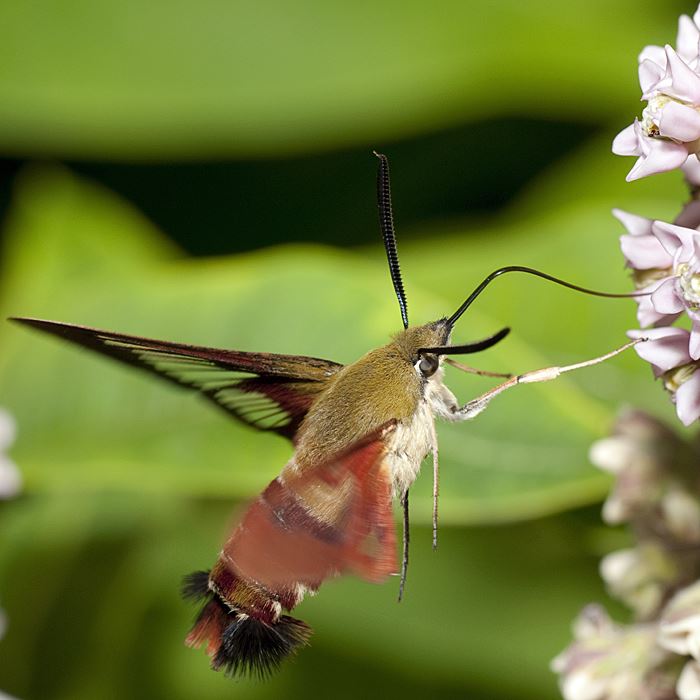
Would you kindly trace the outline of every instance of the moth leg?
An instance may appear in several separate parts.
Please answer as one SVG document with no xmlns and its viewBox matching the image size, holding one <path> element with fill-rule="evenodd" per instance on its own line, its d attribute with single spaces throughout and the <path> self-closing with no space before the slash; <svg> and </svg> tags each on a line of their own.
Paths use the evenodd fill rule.
<svg viewBox="0 0 700 700">
<path fill-rule="evenodd" d="M 407 572 L 409 560 L 409 542 L 410 538 L 409 525 L 409 492 L 407 488 L 401 499 L 401 503 L 403 511 L 403 531 L 402 554 L 402 561 L 400 579 L 398 598 L 398 602 L 402 601 L 407 576 Z"/>
<path fill-rule="evenodd" d="M 510 378 L 514 375 L 511 373 L 503 373 L 493 372 L 477 369 L 459 362 L 448 357 L 446 357 L 444 361 L 448 364 L 462 371 L 481 376 L 501 378 Z"/>
<path fill-rule="evenodd" d="M 438 514 L 439 490 L 439 452 L 437 436 L 434 419 L 430 420 L 430 430 L 431 448 L 433 460 L 433 500 L 432 523 L 432 542 L 433 550 L 437 550 Z"/>
<path fill-rule="evenodd" d="M 512 377 L 506 381 L 467 403 L 455 411 L 452 417 L 453 420 L 470 420 L 485 410 L 490 401 L 496 396 L 519 384 L 544 382 L 552 380 L 567 372 L 595 365 L 603 362 L 648 339 L 640 338 L 629 342 L 618 348 L 601 356 L 585 361 L 561 367 L 548 367 Z"/>
</svg>

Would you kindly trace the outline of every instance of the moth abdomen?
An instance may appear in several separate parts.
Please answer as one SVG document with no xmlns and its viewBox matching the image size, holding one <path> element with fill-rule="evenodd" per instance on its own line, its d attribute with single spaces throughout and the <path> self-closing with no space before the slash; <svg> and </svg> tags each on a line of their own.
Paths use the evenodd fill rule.
<svg viewBox="0 0 700 700">
<path fill-rule="evenodd" d="M 205 601 L 185 642 L 188 646 L 196 648 L 204 647 L 211 660 L 212 668 L 233 676 L 251 676 L 263 679 L 276 670 L 283 661 L 307 644 L 313 630 L 305 623 L 288 615 L 279 615 L 281 605 L 272 595 L 228 571 L 222 576 L 222 567 L 218 564 L 212 573 L 198 571 L 186 577 L 182 586 L 183 597 Z"/>
<path fill-rule="evenodd" d="M 282 661 L 307 644 L 313 630 L 301 620 L 285 615 L 281 616 L 272 624 L 243 613 L 238 613 L 223 632 L 220 647 L 212 662 L 213 669 L 222 670 L 229 675 L 248 675 L 264 678 L 277 669 Z"/>
<path fill-rule="evenodd" d="M 182 597 L 187 600 L 200 600 L 207 596 L 209 592 L 209 572 L 204 570 L 194 572 L 184 577 L 181 588 Z"/>
</svg>

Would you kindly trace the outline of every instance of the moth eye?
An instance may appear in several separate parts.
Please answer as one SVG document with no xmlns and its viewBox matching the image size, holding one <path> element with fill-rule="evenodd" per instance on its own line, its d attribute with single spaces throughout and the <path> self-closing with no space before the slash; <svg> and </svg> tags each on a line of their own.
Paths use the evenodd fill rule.
<svg viewBox="0 0 700 700">
<path fill-rule="evenodd" d="M 418 368 L 424 377 L 430 377 L 436 372 L 439 366 L 439 358 L 435 355 L 423 355 L 417 364 Z"/>
</svg>

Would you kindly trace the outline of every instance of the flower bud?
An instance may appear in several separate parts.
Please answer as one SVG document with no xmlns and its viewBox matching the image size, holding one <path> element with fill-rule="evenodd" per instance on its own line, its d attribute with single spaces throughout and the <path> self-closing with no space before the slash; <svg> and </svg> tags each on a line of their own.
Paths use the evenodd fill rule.
<svg viewBox="0 0 700 700">
<path fill-rule="evenodd" d="M 700 498 L 695 494 L 684 488 L 679 484 L 672 484 L 662 498 L 660 504 L 660 515 L 668 533 L 676 540 L 681 543 L 700 544 Z"/>
<path fill-rule="evenodd" d="M 594 442 L 589 453 L 591 462 L 596 466 L 613 474 L 616 478 L 615 484 L 603 508 L 603 519 L 610 524 L 628 522 L 635 517 L 647 515 L 655 509 L 666 487 L 668 475 L 682 448 L 682 443 L 672 430 L 656 419 L 640 411 L 626 411 L 617 421 L 613 436 Z"/>
<path fill-rule="evenodd" d="M 646 542 L 632 549 L 621 550 L 608 555 L 601 560 L 600 573 L 611 594 L 627 604 L 634 610 L 638 618 L 647 619 L 658 610 L 664 599 L 667 591 L 678 577 L 678 568 L 672 557 L 658 543 Z"/>
<path fill-rule="evenodd" d="M 560 689 L 565 700 L 673 700 L 677 673 L 668 673 L 666 666 L 670 655 L 655 644 L 656 630 L 653 625 L 643 624 L 624 626 L 613 623 L 603 609 L 596 605 L 589 605 L 580 614 L 574 625 L 575 640 L 568 648 L 552 661 L 551 669 L 560 675 Z"/>
<path fill-rule="evenodd" d="M 693 656 L 696 660 L 700 660 L 700 580 L 677 593 L 667 604 L 662 613 L 659 626 L 658 641 L 662 647 L 677 654 Z"/>
<path fill-rule="evenodd" d="M 694 660 L 686 663 L 680 675 L 676 688 L 677 693 L 680 700 L 700 700 L 700 664 Z"/>
</svg>

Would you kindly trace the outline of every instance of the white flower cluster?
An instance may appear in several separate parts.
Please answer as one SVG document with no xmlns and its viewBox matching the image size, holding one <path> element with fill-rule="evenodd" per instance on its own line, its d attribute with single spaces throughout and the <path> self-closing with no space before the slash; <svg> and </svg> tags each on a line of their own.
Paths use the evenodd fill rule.
<svg viewBox="0 0 700 700">
<path fill-rule="evenodd" d="M 594 443 L 590 457 L 595 465 L 614 475 L 615 484 L 603 508 L 603 519 L 610 524 L 628 524 L 635 536 L 636 546 L 609 554 L 602 560 L 600 570 L 609 592 L 633 609 L 636 622 L 627 626 L 614 623 L 600 606 L 587 606 L 574 626 L 574 642 L 552 662 L 552 669 L 560 675 L 560 686 L 565 700 L 700 700 L 700 522 L 700 449 L 697 444 L 683 441 L 672 431 L 654 418 L 638 411 L 631 411 L 622 415 L 612 436 Z"/>
</svg>

